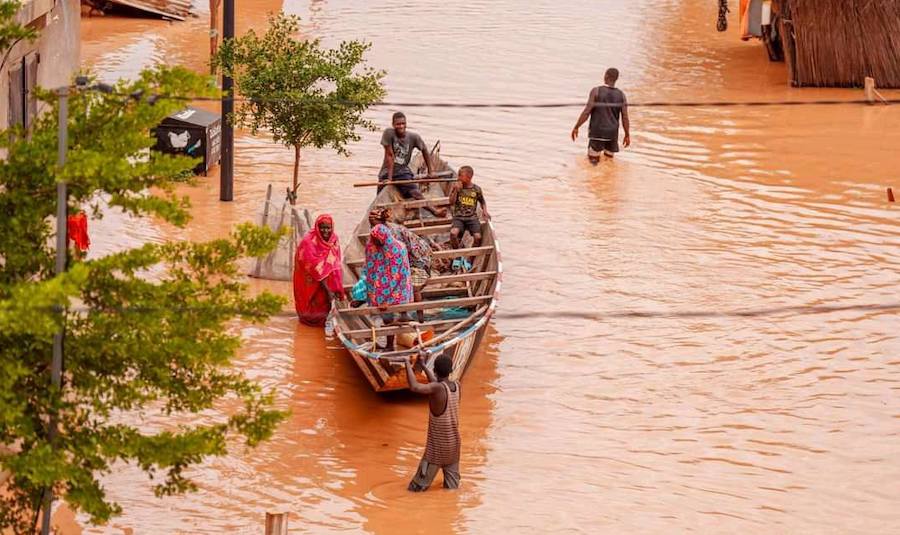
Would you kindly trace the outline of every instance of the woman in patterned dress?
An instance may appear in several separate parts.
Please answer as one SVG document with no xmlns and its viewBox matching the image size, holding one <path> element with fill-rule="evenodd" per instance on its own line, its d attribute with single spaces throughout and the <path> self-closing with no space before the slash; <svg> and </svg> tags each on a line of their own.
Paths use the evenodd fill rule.
<svg viewBox="0 0 900 535">
<path fill-rule="evenodd" d="M 413 292 L 408 254 L 405 244 L 395 236 L 387 226 L 378 223 L 371 231 L 365 248 L 366 258 L 365 270 L 368 288 L 367 299 L 369 305 L 383 309 L 389 306 L 408 303 L 413 300 Z M 394 314 L 387 313 L 382 316 L 385 324 L 391 324 L 395 319 Z M 387 336 L 387 351 L 394 351 L 394 336 Z"/>
<path fill-rule="evenodd" d="M 432 245 L 427 239 L 415 233 L 403 225 L 394 222 L 390 208 L 372 210 L 369 215 L 369 223 L 373 227 L 380 223 L 388 227 L 396 238 L 403 242 L 407 249 L 411 273 L 411 281 L 413 288 L 415 302 L 422 301 L 422 291 L 431 275 L 432 265 Z M 424 322 L 424 311 L 418 310 L 417 317 L 420 322 Z"/>
</svg>

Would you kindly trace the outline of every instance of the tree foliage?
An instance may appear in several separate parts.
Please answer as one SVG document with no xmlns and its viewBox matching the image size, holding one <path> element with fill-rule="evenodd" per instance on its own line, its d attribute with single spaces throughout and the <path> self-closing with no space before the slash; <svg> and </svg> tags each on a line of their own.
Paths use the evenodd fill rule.
<svg viewBox="0 0 900 535">
<path fill-rule="evenodd" d="M 121 511 L 107 496 L 99 479 L 119 462 L 137 465 L 153 479 L 158 496 L 190 491 L 195 487 L 184 471 L 208 456 L 225 454 L 228 438 L 241 436 L 251 446 L 268 437 L 284 415 L 272 408 L 272 397 L 229 366 L 241 341 L 227 329 L 233 319 L 261 321 L 281 307 L 283 300 L 266 292 L 249 298 L 234 263 L 241 257 L 259 255 L 276 246 L 278 235 L 247 224 L 236 228 L 230 238 L 203 243 L 182 242 L 146 245 L 85 262 L 70 257 L 67 273 L 53 275 L 56 182 L 64 179 L 69 186 L 69 208 L 91 209 L 99 217 L 105 210 L 119 209 L 137 216 L 155 216 L 179 226 L 188 221 L 187 200 L 174 195 L 174 187 L 196 163 L 194 159 L 148 151 L 154 142 L 149 130 L 184 103 L 151 95 L 214 94 L 210 81 L 181 68 L 157 67 L 143 72 L 138 80 L 117 83 L 113 95 L 87 90 L 75 91 L 69 99 L 68 160 L 62 169 L 57 164 L 57 98 L 46 90 L 37 93 L 51 110 L 37 119 L 27 137 L 18 131 L 0 133 L 0 145 L 8 154 L 0 164 L 0 284 L 0 469 L 12 474 L 0 492 L 0 531 L 30 532 L 43 488 L 52 485 L 55 494 L 99 524 Z M 65 358 L 62 391 L 49 387 L 53 334 L 65 323 Z M 141 427 L 141 414 L 157 410 L 184 424 L 153 431 Z M 54 447 L 48 439 L 49 414 L 58 413 L 59 433 Z M 214 418 L 209 411 L 228 401 L 228 414 Z"/>
<path fill-rule="evenodd" d="M 14 46 L 22 40 L 30 41 L 36 38 L 37 34 L 36 30 L 32 27 L 10 22 L 16 17 L 21 7 L 21 3 L 15 0 L 0 0 L 0 55 L 2 55 L 2 60 L 0 60 L 0 68 L 5 65 Z"/>
<path fill-rule="evenodd" d="M 241 37 L 225 41 L 214 58 L 213 66 L 234 79 L 238 92 L 249 100 L 237 107 L 235 122 L 248 128 L 255 134 L 262 130 L 269 132 L 276 141 L 295 149 L 293 186 L 297 188 L 300 149 L 309 146 L 320 148 L 330 147 L 340 154 L 347 155 L 347 143 L 360 140 L 357 128 L 375 129 L 375 125 L 363 116 L 368 107 L 382 99 L 385 93 L 381 80 L 385 73 L 365 66 L 364 54 L 372 45 L 359 41 L 344 41 L 335 49 L 323 48 L 319 40 L 303 40 L 296 37 L 299 30 L 299 17 L 281 15 L 270 18 L 268 30 L 261 37 L 251 30 Z"/>
</svg>

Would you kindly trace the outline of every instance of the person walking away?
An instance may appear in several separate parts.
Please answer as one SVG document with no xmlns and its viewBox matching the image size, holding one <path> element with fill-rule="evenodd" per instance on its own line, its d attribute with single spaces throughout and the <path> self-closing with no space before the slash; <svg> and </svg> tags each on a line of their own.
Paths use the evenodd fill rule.
<svg viewBox="0 0 900 535">
<path fill-rule="evenodd" d="M 457 250 L 466 232 L 470 233 L 473 239 L 473 246 L 477 247 L 481 245 L 482 236 L 481 225 L 477 212 L 477 207 L 480 202 L 482 212 L 486 219 L 491 220 L 481 188 L 473 183 L 474 169 L 469 166 L 461 166 L 458 171 L 458 181 L 452 186 L 448 196 L 452 212 L 452 218 L 450 234 L 451 246 Z"/>
<path fill-rule="evenodd" d="M 335 296 L 344 297 L 342 272 L 341 253 L 338 236 L 333 232 L 333 218 L 329 215 L 323 214 L 316 219 L 314 227 L 304 237 L 296 249 L 294 263 L 293 284 L 295 307 L 300 322 L 312 326 L 323 326 L 331 307 L 331 302 Z"/>
<path fill-rule="evenodd" d="M 426 352 L 420 352 L 415 365 L 423 370 L 429 380 L 428 384 L 419 384 L 409 360 L 406 361 L 406 374 L 411 391 L 429 396 L 429 418 L 425 451 L 414 476 L 408 486 L 408 491 L 419 492 L 427 490 L 433 481 L 439 468 L 443 473 L 443 487 L 447 489 L 457 489 L 460 482 L 460 471 L 459 466 L 461 439 L 459 429 L 459 416 L 460 384 L 449 379 L 453 366 L 451 358 L 443 353 L 434 360 L 434 373 L 424 366 Z"/>
<path fill-rule="evenodd" d="M 378 177 L 380 182 L 413 180 L 415 176 L 409 166 L 413 151 L 417 149 L 421 152 L 427 169 L 427 178 L 435 178 L 430 154 L 424 141 L 419 134 L 407 130 L 407 123 L 406 116 L 401 112 L 395 112 L 392 117 L 392 127 L 385 129 L 382 135 L 381 144 L 384 149 L 384 161 Z M 395 186 L 404 199 L 421 200 L 425 199 L 417 184 L 399 184 Z M 446 211 L 431 207 L 424 207 L 436 217 L 445 217 Z M 379 186 L 377 191 L 380 192 L 384 186 Z"/>
<path fill-rule="evenodd" d="M 394 236 L 404 243 L 407 249 L 409 260 L 414 302 L 422 302 L 422 292 L 431 275 L 433 250 L 430 242 L 425 238 L 415 233 L 403 225 L 393 222 L 391 210 L 386 208 L 372 210 L 369 215 L 370 226 L 373 227 L 378 224 L 384 224 L 390 229 Z M 417 317 L 419 322 L 424 322 L 424 310 L 417 310 Z"/>
<path fill-rule="evenodd" d="M 614 86 L 619 76 L 619 71 L 614 68 L 608 68 L 604 77 L 605 85 L 596 87 L 591 90 L 587 103 L 571 133 L 571 138 L 574 142 L 578 136 L 578 130 L 584 122 L 590 119 L 589 128 L 588 160 L 595 165 L 599 162 L 602 155 L 613 158 L 615 153 L 619 151 L 618 139 L 620 116 L 624 134 L 623 144 L 626 148 L 630 146 L 630 125 L 626 98 L 624 93 Z"/>
<path fill-rule="evenodd" d="M 388 227 L 378 223 L 371 231 L 365 249 L 366 262 L 365 269 L 367 284 L 367 301 L 369 305 L 384 310 L 387 306 L 409 303 L 413 296 L 408 255 L 405 244 L 395 237 Z M 395 314 L 385 312 L 382 316 L 385 326 L 394 323 Z M 387 351 L 394 351 L 394 336 L 390 334 L 387 338 Z"/>
</svg>

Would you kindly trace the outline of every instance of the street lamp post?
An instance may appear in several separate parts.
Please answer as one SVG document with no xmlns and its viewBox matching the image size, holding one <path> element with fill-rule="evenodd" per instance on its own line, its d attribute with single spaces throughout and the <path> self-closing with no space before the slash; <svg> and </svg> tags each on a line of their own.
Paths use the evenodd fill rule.
<svg viewBox="0 0 900 535">
<path fill-rule="evenodd" d="M 233 126 L 231 121 L 234 105 L 233 96 L 233 78 L 223 73 L 222 86 L 222 145 L 220 171 L 220 201 L 233 201 L 233 180 L 234 164 L 233 153 L 234 149 Z M 235 35 L 235 23 L 234 0 L 224 0 L 223 21 L 223 43 L 229 39 L 233 39 Z"/>
<path fill-rule="evenodd" d="M 55 271 L 56 275 L 60 275 L 66 270 L 67 242 L 67 184 L 61 179 L 57 184 L 57 205 L 56 260 Z M 67 86 L 57 90 L 59 100 L 58 121 L 58 165 L 61 170 L 65 166 L 68 138 L 68 100 L 69 90 Z M 61 387 L 64 333 L 64 320 L 58 331 L 54 336 L 51 366 L 51 384 L 53 389 L 59 391 Z M 53 489 L 51 485 L 44 493 L 42 524 L 41 535 L 49 535 L 53 497 Z M 58 431 L 58 419 L 55 411 L 51 411 L 49 421 L 48 435 L 51 446 L 55 441 Z M 64 309 L 59 306 L 59 312 L 64 315 Z"/>
</svg>

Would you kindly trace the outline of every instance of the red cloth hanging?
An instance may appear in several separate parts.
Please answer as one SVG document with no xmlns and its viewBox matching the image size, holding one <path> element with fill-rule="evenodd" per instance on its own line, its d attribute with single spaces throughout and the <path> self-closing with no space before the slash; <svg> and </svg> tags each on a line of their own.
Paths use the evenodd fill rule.
<svg viewBox="0 0 900 535">
<path fill-rule="evenodd" d="M 74 242 L 76 249 L 82 252 L 87 251 L 90 245 L 90 241 L 87 229 L 87 218 L 84 212 L 68 216 L 67 221 L 67 228 L 68 240 Z"/>
</svg>

